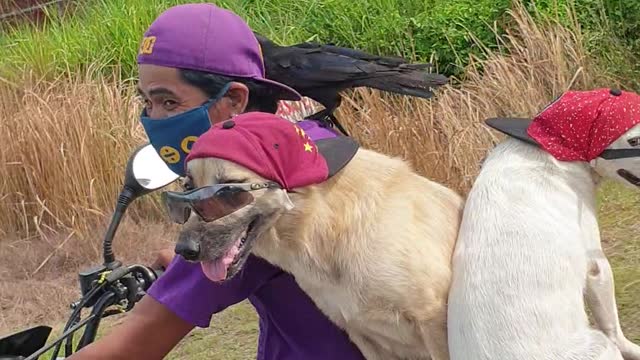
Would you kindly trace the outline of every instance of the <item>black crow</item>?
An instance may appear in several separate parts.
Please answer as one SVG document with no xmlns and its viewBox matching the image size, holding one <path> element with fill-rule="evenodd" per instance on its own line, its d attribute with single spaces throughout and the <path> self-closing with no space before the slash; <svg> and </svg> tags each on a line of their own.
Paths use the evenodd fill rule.
<svg viewBox="0 0 640 360">
<path fill-rule="evenodd" d="M 309 118 L 325 119 L 327 117 L 335 121 L 333 113 L 341 102 L 341 92 L 348 88 L 368 87 L 399 94 L 427 98 L 433 95 L 432 90 L 447 83 L 448 77 L 430 72 L 431 64 L 409 64 L 403 58 L 378 56 L 354 49 L 308 42 L 287 46 L 281 46 L 259 34 L 254 33 L 260 44 L 264 58 L 266 77 L 292 87 L 302 95 L 310 98 L 323 105 L 325 109 Z"/>
</svg>

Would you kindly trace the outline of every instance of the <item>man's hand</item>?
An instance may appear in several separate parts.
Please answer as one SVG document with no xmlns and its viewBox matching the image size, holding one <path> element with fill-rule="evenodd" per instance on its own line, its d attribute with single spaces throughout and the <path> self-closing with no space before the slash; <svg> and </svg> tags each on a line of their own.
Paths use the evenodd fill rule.
<svg viewBox="0 0 640 360">
<path fill-rule="evenodd" d="M 163 249 L 158 252 L 157 255 L 156 259 L 152 265 L 150 266 L 154 269 L 157 269 L 166 270 L 166 269 L 173 259 L 175 255 L 174 249 L 170 248 L 166 248 L 168 249 Z"/>
<path fill-rule="evenodd" d="M 164 358 L 182 338 L 190 332 L 194 326 L 184 321 L 164 306 L 149 296 L 145 296 L 125 318 L 123 323 L 112 328 L 108 334 L 69 357 L 68 360 L 125 360 L 129 359 L 144 360 L 158 360 Z"/>
</svg>

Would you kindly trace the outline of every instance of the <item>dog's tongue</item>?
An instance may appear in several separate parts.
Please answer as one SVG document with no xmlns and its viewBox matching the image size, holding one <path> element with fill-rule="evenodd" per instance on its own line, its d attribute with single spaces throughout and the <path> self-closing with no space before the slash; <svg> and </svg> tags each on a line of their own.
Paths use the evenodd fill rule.
<svg viewBox="0 0 640 360">
<path fill-rule="evenodd" d="M 217 282 L 225 280 L 227 276 L 227 272 L 228 268 L 235 258 L 239 252 L 239 246 L 242 238 L 239 238 L 233 246 L 227 251 L 223 257 L 215 261 L 205 261 L 201 262 L 202 271 L 208 279 L 212 281 Z"/>
<path fill-rule="evenodd" d="M 201 262 L 202 271 L 209 280 L 216 282 L 224 280 L 226 278 L 227 270 L 228 265 L 224 264 L 225 258 L 217 261 L 205 261 Z"/>
</svg>

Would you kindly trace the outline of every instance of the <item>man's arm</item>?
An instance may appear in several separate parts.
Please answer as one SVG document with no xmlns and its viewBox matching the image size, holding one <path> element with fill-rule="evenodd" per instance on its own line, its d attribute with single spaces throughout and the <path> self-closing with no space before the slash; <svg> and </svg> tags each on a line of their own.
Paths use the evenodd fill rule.
<svg viewBox="0 0 640 360">
<path fill-rule="evenodd" d="M 109 334 L 84 348 L 71 356 L 68 360 L 129 359 L 161 359 L 169 353 L 177 343 L 195 327 L 179 317 L 163 305 L 149 296 L 145 296 L 134 307 L 121 324 L 111 329 Z"/>
<path fill-rule="evenodd" d="M 147 294 L 134 307 L 121 324 L 109 330 L 109 334 L 83 349 L 69 359 L 75 360 L 90 359 L 162 359 L 187 334 L 196 326 L 201 327 L 208 327 L 212 315 L 245 299 L 271 278 L 278 275 L 281 271 L 262 259 L 250 255 L 244 267 L 234 278 L 222 283 L 211 282 L 202 272 L 200 264 L 187 262 L 178 257 L 174 258 L 164 274 L 148 289 Z M 159 265 L 163 265 L 172 258 L 168 255 L 167 259 L 159 259 Z"/>
</svg>

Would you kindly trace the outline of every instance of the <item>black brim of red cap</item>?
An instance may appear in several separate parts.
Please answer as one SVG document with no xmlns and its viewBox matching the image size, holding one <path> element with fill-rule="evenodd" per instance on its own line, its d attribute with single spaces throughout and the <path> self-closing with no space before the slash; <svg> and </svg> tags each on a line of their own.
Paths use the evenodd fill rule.
<svg viewBox="0 0 640 360">
<path fill-rule="evenodd" d="M 332 177 L 345 167 L 352 159 L 359 149 L 359 145 L 353 138 L 345 136 L 340 136 L 333 138 L 328 138 L 315 141 L 318 150 L 325 160 L 328 168 L 328 178 Z"/>
<path fill-rule="evenodd" d="M 526 118 L 491 118 L 484 121 L 488 126 L 505 134 L 518 139 L 524 141 L 533 145 L 540 146 L 537 142 L 527 134 L 527 128 L 531 125 L 532 119 Z"/>
</svg>

